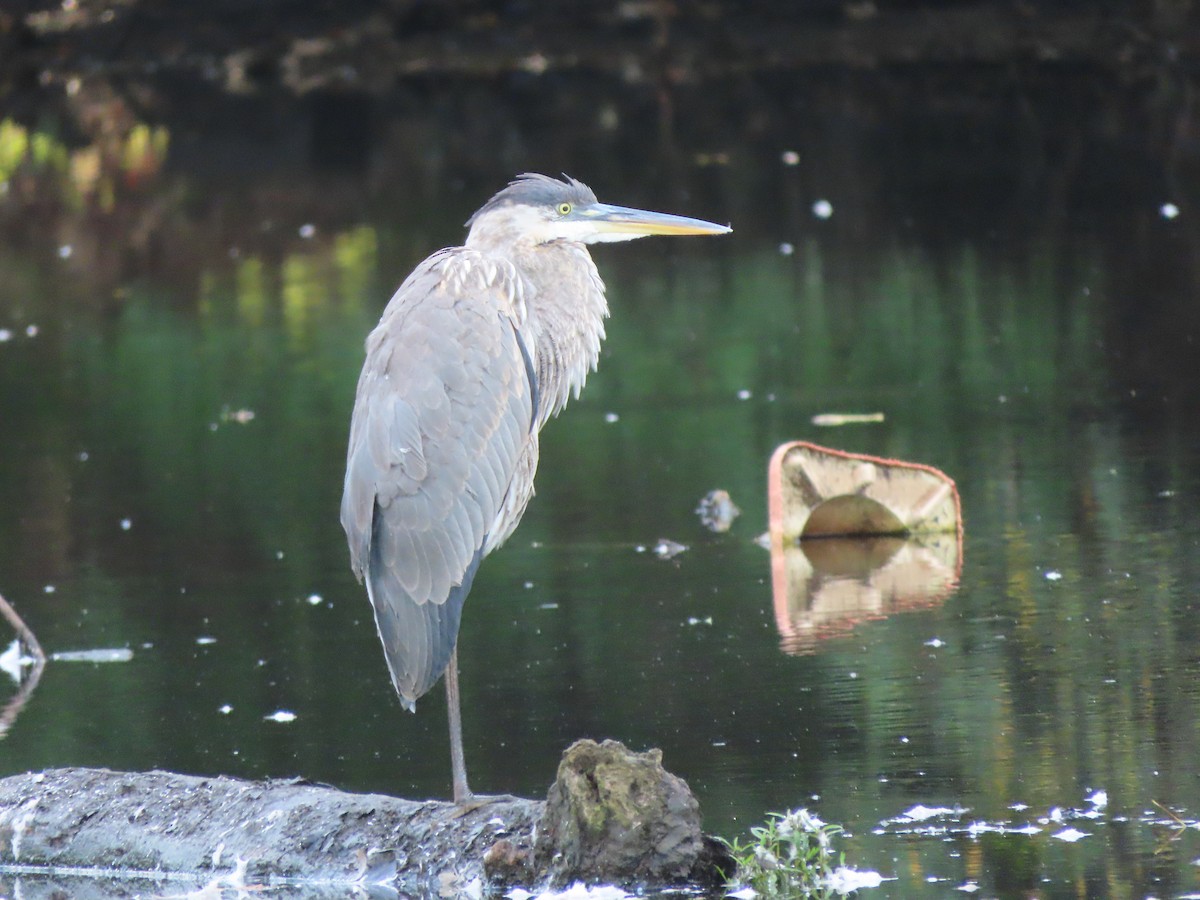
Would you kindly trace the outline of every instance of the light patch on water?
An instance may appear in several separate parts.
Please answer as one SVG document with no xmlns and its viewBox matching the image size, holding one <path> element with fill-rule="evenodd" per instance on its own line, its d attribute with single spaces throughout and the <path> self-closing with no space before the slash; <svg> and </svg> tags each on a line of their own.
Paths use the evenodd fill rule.
<svg viewBox="0 0 1200 900">
<path fill-rule="evenodd" d="M 812 212 L 814 216 L 820 219 L 825 220 L 829 219 L 833 213 L 833 207 L 829 200 L 823 199 L 818 199 L 812 206 Z"/>
<path fill-rule="evenodd" d="M 1071 827 L 1069 827 L 1053 834 L 1052 837 L 1063 841 L 1072 843 L 1091 835 Z"/>
<path fill-rule="evenodd" d="M 626 900 L 632 896 L 621 888 L 614 885 L 585 885 L 580 881 L 561 891 L 548 890 L 535 894 L 519 887 L 512 889 L 503 896 L 511 900 Z M 753 892 L 748 897 L 756 896 Z"/>
<path fill-rule="evenodd" d="M 218 708 L 218 712 L 224 715 L 229 715 L 233 711 L 233 707 L 227 703 Z"/>
<path fill-rule="evenodd" d="M 313 593 L 306 598 L 306 602 L 313 606 L 320 605 L 324 598 L 319 594 Z"/>
<path fill-rule="evenodd" d="M 19 684 L 22 680 L 24 667 L 32 665 L 34 660 L 22 652 L 20 642 L 14 639 L 0 656 L 0 670 L 8 674 L 15 683 Z"/>
<path fill-rule="evenodd" d="M 758 896 L 758 892 L 748 886 L 744 886 L 737 890 L 727 893 L 725 896 L 739 900 L 751 900 Z"/>
<path fill-rule="evenodd" d="M 1106 791 L 1102 790 L 1097 790 L 1084 799 L 1098 810 L 1105 808 L 1108 803 L 1108 795 Z"/>
<path fill-rule="evenodd" d="M 1040 834 L 1042 829 L 1036 825 L 1028 824 L 1021 827 L 1007 829 L 1007 833 L 1026 835 Z"/>
<path fill-rule="evenodd" d="M 129 648 L 100 648 L 72 651 L 64 651 L 52 653 L 49 658 L 54 661 L 63 662 L 110 663 L 129 662 L 133 657 L 133 651 Z"/>
<path fill-rule="evenodd" d="M 1180 209 L 1175 203 L 1167 202 L 1160 207 L 1160 213 L 1164 219 L 1173 220 L 1180 214 Z"/>
<path fill-rule="evenodd" d="M 952 816 L 957 817 L 968 810 L 959 808 L 937 807 L 929 807 L 919 804 L 901 814 L 898 821 L 918 822 L 940 817 Z"/>
<path fill-rule="evenodd" d="M 848 867 L 840 867 L 829 874 L 826 879 L 826 886 L 836 893 L 844 895 L 862 889 L 879 887 L 885 881 L 896 879 L 886 878 L 877 872 L 868 870 L 859 870 Z"/>
<path fill-rule="evenodd" d="M 1055 570 L 1049 570 L 1044 573 L 1044 578 L 1049 581 L 1058 581 L 1062 579 L 1062 572 Z"/>
<path fill-rule="evenodd" d="M 290 723 L 296 720 L 297 716 L 295 712 L 284 710 L 278 710 L 271 714 L 264 716 L 264 720 L 280 723 Z"/>
<path fill-rule="evenodd" d="M 217 643 L 217 639 L 215 636 L 203 635 L 196 638 L 195 643 L 198 645 L 209 645 Z"/>
</svg>

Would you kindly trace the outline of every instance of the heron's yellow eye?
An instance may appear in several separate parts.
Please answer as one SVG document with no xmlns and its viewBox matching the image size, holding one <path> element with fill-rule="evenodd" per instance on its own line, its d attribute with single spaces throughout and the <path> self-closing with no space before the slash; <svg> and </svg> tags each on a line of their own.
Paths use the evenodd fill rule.
<svg viewBox="0 0 1200 900">
<path fill-rule="evenodd" d="M 573 205 L 569 202 L 563 202 L 557 205 L 557 211 L 560 216 L 565 216 L 571 213 L 573 209 Z"/>
</svg>

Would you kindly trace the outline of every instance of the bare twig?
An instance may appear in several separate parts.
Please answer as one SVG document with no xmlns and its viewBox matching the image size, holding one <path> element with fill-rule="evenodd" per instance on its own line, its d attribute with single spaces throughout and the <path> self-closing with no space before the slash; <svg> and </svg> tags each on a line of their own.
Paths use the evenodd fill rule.
<svg viewBox="0 0 1200 900">
<path fill-rule="evenodd" d="M 21 683 L 17 692 L 0 711 L 0 739 L 3 739 L 30 698 L 39 681 L 46 662 L 46 657 L 34 633 L 4 597 L 0 594 L 0 613 L 13 627 L 17 634 L 18 639 L 26 648 L 33 659 L 33 666 L 28 675 Z"/>
</svg>

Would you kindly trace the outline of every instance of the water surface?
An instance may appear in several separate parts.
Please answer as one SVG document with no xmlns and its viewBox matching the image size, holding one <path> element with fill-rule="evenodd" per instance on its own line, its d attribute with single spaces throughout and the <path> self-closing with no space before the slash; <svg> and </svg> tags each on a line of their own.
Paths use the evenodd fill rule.
<svg viewBox="0 0 1200 900">
<path fill-rule="evenodd" d="M 940 79 L 782 78 L 738 84 L 711 96 L 681 88 L 673 120 L 644 98 L 614 93 L 615 131 L 567 113 L 544 121 L 518 116 L 494 160 L 454 139 L 453 121 L 489 95 L 476 85 L 447 91 L 437 106 L 404 95 L 372 106 L 373 135 L 333 162 L 304 141 L 324 121 L 309 107 L 279 114 L 293 143 L 268 133 L 255 100 L 200 129 L 178 116 L 137 123 L 119 153 L 88 169 L 95 150 L 47 119 L 2 122 L 0 229 L 0 587 L 52 651 L 127 646 L 134 658 L 121 664 L 53 662 L 0 748 L 0 771 L 86 765 L 259 777 L 297 775 L 354 790 L 446 797 L 450 781 L 440 687 L 404 715 L 389 685 L 363 589 L 353 580 L 337 518 L 347 424 L 365 337 L 394 286 L 424 254 L 462 238 L 461 221 L 517 170 L 570 171 L 608 200 L 734 222 L 727 240 L 652 240 L 595 251 L 614 310 L 603 360 L 582 398 L 544 431 L 537 495 L 517 535 L 479 571 L 460 638 L 468 764 L 476 790 L 542 795 L 566 744 L 582 736 L 656 747 L 698 795 L 709 831 L 734 837 L 776 810 L 804 806 L 847 828 L 847 861 L 894 878 L 877 896 L 955 896 L 974 883 L 987 896 L 1173 896 L 1197 891 L 1197 783 L 1200 428 L 1197 424 L 1195 193 L 1179 177 L 1195 157 L 1167 155 L 1159 138 L 1171 102 L 1128 88 L 1105 107 L 1065 72 L 1059 82 L 991 81 L 949 92 Z M 941 603 L 871 621 L 788 654 L 775 627 L 766 550 L 766 459 L 780 442 L 795 439 L 937 466 L 958 482 L 966 524 L 960 583 Z M 712 488 L 728 489 L 743 513 L 726 535 L 707 532 L 693 510 Z M 821 430 L 810 419 L 826 412 L 883 412 L 884 422 Z M 663 537 L 689 547 L 670 561 L 649 551 Z M 917 822 L 916 805 L 951 811 Z M 646 125 L 659 144 L 645 157 Z"/>
</svg>

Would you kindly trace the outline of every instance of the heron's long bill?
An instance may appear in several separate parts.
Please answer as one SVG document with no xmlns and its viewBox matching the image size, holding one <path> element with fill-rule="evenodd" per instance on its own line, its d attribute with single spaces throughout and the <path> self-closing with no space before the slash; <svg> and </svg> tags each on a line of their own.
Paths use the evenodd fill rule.
<svg viewBox="0 0 1200 900">
<path fill-rule="evenodd" d="M 598 232 L 633 236 L 652 235 L 685 235 L 726 234 L 732 231 L 731 227 L 693 218 L 598 203 L 581 210 L 581 215 L 587 218 Z"/>
</svg>

